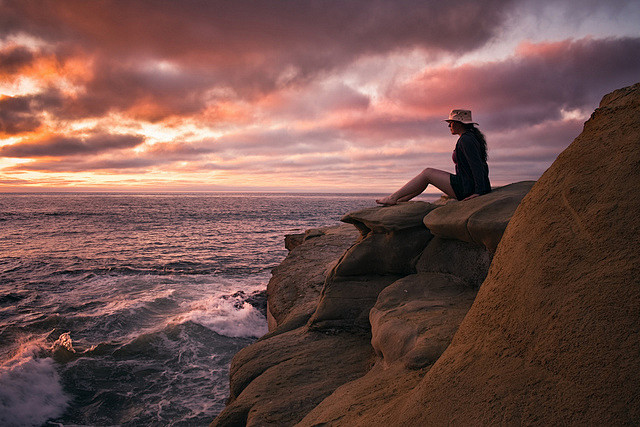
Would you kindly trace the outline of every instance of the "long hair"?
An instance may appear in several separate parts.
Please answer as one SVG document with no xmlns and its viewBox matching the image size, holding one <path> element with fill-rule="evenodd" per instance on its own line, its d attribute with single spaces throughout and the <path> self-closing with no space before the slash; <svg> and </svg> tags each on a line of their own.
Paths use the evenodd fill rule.
<svg viewBox="0 0 640 427">
<path fill-rule="evenodd" d="M 476 128 L 474 124 L 464 124 L 466 130 L 472 132 L 476 138 L 480 142 L 481 152 L 482 158 L 485 163 L 488 157 L 487 150 L 487 145 L 486 140 L 482 132 L 477 128 Z"/>
</svg>

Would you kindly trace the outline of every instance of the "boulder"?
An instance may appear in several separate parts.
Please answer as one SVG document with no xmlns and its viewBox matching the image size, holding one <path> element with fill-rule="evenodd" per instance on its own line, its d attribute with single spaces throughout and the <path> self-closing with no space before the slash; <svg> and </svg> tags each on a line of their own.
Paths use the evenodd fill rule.
<svg viewBox="0 0 640 427">
<path fill-rule="evenodd" d="M 421 273 L 408 276 L 395 282 L 380 293 L 376 303 L 369 313 L 372 336 L 372 347 L 386 366 L 400 360 L 406 368 L 417 369 L 433 364 L 449 344 L 455 332 L 474 300 L 476 292 L 468 287 L 464 280 L 452 275 L 439 273 Z"/>
<path fill-rule="evenodd" d="M 289 251 L 293 250 L 301 244 L 303 243 L 305 234 L 303 233 L 298 233 L 294 234 L 289 234 L 285 235 L 285 248 Z"/>
<path fill-rule="evenodd" d="M 294 329 L 306 323 L 311 315 L 315 311 L 326 276 L 335 264 L 336 260 L 357 240 L 359 233 L 352 226 L 344 224 L 336 227 L 329 227 L 319 230 L 314 229 L 305 234 L 298 245 L 292 248 L 286 259 L 273 269 L 272 276 L 267 286 L 268 300 L 267 316 L 269 323 L 269 331 L 273 332 L 277 327 L 280 331 Z"/>
<path fill-rule="evenodd" d="M 494 189 L 489 193 L 473 199 L 465 201 L 449 203 L 429 213 L 424 219 L 424 223 L 431 233 L 440 237 L 459 240 L 484 246 L 489 251 L 494 252 L 510 219 L 524 196 L 528 193 L 535 182 L 531 181 L 523 181 Z"/>
<path fill-rule="evenodd" d="M 308 327 L 314 330 L 360 330 L 367 333 L 370 329 L 368 312 L 375 303 L 380 292 L 401 277 L 393 274 L 384 276 L 373 275 L 357 277 L 351 280 L 340 278 L 334 278 L 326 283 L 322 291 L 322 295 L 315 311 L 309 320 Z"/>
<path fill-rule="evenodd" d="M 446 239 L 439 237 L 434 237 L 429 243 L 422 253 L 416 264 L 416 268 L 417 272 L 428 272 L 448 274 L 455 276 L 464 281 L 468 287 L 472 288 L 477 290 L 486 277 L 489 267 L 491 263 L 493 254 L 483 246 L 458 240 Z"/>
<path fill-rule="evenodd" d="M 355 225 L 361 234 L 361 239 L 351 248 L 344 255 L 332 273 L 332 276 L 352 276 L 376 274 L 382 275 L 387 274 L 404 275 L 414 273 L 416 260 L 432 236 L 422 222 L 426 214 L 437 207 L 427 202 L 404 202 L 393 206 L 379 207 L 374 207 L 350 213 L 344 216 L 341 221 Z"/>
<path fill-rule="evenodd" d="M 405 202 L 394 206 L 384 207 L 373 207 L 345 215 L 341 221 L 354 224 L 361 234 L 360 238 L 351 248 L 346 251 L 326 278 L 319 303 L 308 324 L 310 328 L 316 329 L 349 328 L 369 329 L 368 312 L 374 304 L 380 291 L 402 276 L 415 272 L 415 263 L 432 236 L 422 222 L 425 215 L 436 207 L 426 202 Z"/>
<path fill-rule="evenodd" d="M 265 425 L 284 426 L 294 425 L 306 414 L 337 388 L 343 384 L 361 377 L 371 368 L 373 354 L 368 336 L 364 335 L 342 333 L 329 335 L 311 332 L 302 327 L 263 339 L 239 352 L 233 359 L 230 371 L 230 397 L 226 407 L 211 424 L 211 426 L 261 426 Z"/>
<path fill-rule="evenodd" d="M 398 396 L 409 395 L 449 344 L 453 335 L 473 301 L 475 293 L 464 281 L 452 275 L 433 273 L 420 273 L 400 279 L 381 292 L 376 304 L 370 313 L 372 333 L 371 343 L 378 356 L 376 363 L 364 376 L 343 384 L 314 408 L 299 422 L 298 426 L 339 425 L 385 425 L 381 420 L 383 416 L 396 410 Z M 399 425 L 392 419 L 387 419 L 386 425 Z"/>
<path fill-rule="evenodd" d="M 415 389 L 396 401 L 396 405 L 377 418 L 378 422 L 411 425 L 571 424 L 576 425 L 636 425 L 640 423 L 640 250 L 640 110 L 640 83 L 608 94 L 586 123 L 583 131 L 542 176 L 516 210 L 497 249 L 487 278 L 480 289 L 476 300 L 448 348 Z"/>
</svg>

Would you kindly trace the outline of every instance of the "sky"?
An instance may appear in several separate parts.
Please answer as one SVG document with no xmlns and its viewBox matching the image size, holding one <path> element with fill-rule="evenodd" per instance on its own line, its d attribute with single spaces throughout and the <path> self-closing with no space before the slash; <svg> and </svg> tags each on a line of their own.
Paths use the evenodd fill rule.
<svg viewBox="0 0 640 427">
<path fill-rule="evenodd" d="M 262 191 L 387 193 L 427 167 L 454 172 L 451 154 L 456 141 L 443 122 L 452 108 L 470 109 L 488 143 L 490 176 L 493 187 L 538 178 L 575 138 L 605 93 L 640 82 L 640 1 L 551 0 L 295 0 L 164 1 L 0 0 L 0 192 L 66 191 Z"/>
</svg>

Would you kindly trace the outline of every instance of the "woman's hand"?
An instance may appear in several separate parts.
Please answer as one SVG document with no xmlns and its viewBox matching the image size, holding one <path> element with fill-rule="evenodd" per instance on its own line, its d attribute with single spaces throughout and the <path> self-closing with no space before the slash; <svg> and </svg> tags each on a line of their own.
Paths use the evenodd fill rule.
<svg viewBox="0 0 640 427">
<path fill-rule="evenodd" d="M 475 194 L 473 194 L 469 196 L 462 200 L 464 201 L 469 200 L 474 198 L 479 197 L 479 194 L 473 193 Z"/>
</svg>

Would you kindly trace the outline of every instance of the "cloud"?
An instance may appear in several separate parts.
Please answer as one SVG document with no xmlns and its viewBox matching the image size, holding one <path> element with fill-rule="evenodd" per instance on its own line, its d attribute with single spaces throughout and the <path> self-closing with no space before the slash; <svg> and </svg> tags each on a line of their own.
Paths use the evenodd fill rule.
<svg viewBox="0 0 640 427">
<path fill-rule="evenodd" d="M 143 142 L 143 137 L 136 135 L 125 135 L 98 134 L 85 137 L 54 136 L 34 141 L 19 142 L 11 145 L 6 145 L 0 148 L 0 157 L 28 158 L 41 157 L 62 157 L 95 154 L 113 150 L 136 147 Z"/>
<path fill-rule="evenodd" d="M 340 81 L 333 80 L 327 81 L 320 80 L 303 87 L 288 88 L 265 96 L 256 103 L 258 108 L 268 111 L 270 115 L 282 118 L 301 120 L 312 119 L 333 114 L 343 115 L 352 112 L 364 112 L 371 104 L 371 99 L 369 95 L 364 94 Z"/>
<path fill-rule="evenodd" d="M 451 153 L 455 140 L 441 122 L 452 107 L 471 108 L 488 138 L 492 178 L 508 179 L 540 173 L 579 132 L 582 123 L 606 92 L 636 82 L 640 73 L 640 37 L 558 39 L 558 22 L 565 21 L 568 29 L 606 28 L 640 14 L 640 6 L 620 0 L 611 1 L 491 0 L 444 2 L 433 0 L 203 1 L 199 0 L 165 1 L 0 0 L 0 84 L 6 96 L 0 98 L 0 136 L 6 137 L 0 156 L 33 160 L 10 167 L 10 172 L 37 171 L 59 175 L 94 171 L 111 174 L 145 174 L 145 180 L 164 174 L 200 173 L 258 182 L 263 178 L 278 182 L 289 177 L 326 183 L 363 180 L 391 185 L 429 166 L 452 170 Z M 514 52 L 515 42 L 504 43 L 508 35 L 519 35 L 520 45 Z M 92 128 L 86 135 L 76 130 Z M 521 41 L 527 34 L 536 39 Z"/>
<path fill-rule="evenodd" d="M 77 46 L 91 55 L 125 61 L 154 58 L 208 70 L 220 84 L 234 87 L 237 92 L 269 91 L 293 81 L 307 81 L 313 75 L 343 66 L 364 55 L 379 55 L 402 49 L 420 48 L 425 50 L 458 53 L 475 49 L 491 39 L 501 24 L 510 1 L 486 0 L 481 1 L 461 0 L 454 4 L 431 0 L 400 0 L 392 2 L 377 0 L 278 2 L 263 0 L 248 2 L 183 0 L 179 2 L 138 1 L 134 2 L 105 1 L 91 2 L 75 0 L 37 2 L 4 1 L 0 13 L 4 36 L 26 33 L 52 42 Z"/>
<path fill-rule="evenodd" d="M 637 82 L 640 71 L 640 38 L 620 38 L 598 39 L 586 38 L 579 40 L 570 40 L 537 44 L 523 43 L 512 57 L 506 60 L 485 63 L 467 64 L 455 67 L 446 66 L 428 70 L 420 77 L 396 90 L 392 95 L 413 108 L 424 111 L 428 114 L 436 110 L 445 111 L 453 107 L 470 108 L 478 115 L 474 117 L 488 128 L 518 127 L 524 124 L 534 124 L 561 118 L 563 111 L 579 109 L 591 111 L 604 93 Z"/>
<path fill-rule="evenodd" d="M 81 158 L 74 158 L 58 160 L 37 160 L 10 167 L 3 169 L 6 171 L 31 171 L 52 173 L 67 172 L 107 172 L 117 174 L 123 173 L 130 174 L 141 174 L 146 173 L 148 169 L 154 166 L 159 165 L 166 162 L 158 159 L 119 157 L 120 158 L 90 160 Z"/>
<path fill-rule="evenodd" d="M 62 97 L 55 91 L 49 91 L 49 92 L 33 95 L 9 97 L 4 97 L 0 98 L 0 133 L 11 135 L 34 131 L 40 127 L 42 120 L 41 114 L 47 111 L 56 111 L 62 106 Z"/>
<path fill-rule="evenodd" d="M 29 64 L 34 60 L 34 54 L 30 50 L 22 46 L 13 46 L 8 49 L 0 51 L 0 73 L 12 73 Z"/>
</svg>

